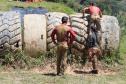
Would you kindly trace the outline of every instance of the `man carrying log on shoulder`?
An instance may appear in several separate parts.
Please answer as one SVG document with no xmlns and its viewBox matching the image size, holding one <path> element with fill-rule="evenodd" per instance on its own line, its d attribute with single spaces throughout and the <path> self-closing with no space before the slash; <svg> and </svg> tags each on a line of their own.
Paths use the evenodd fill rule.
<svg viewBox="0 0 126 84">
<path fill-rule="evenodd" d="M 66 16 L 62 17 L 62 24 L 56 27 L 52 32 L 51 37 L 54 44 L 57 45 L 57 75 L 64 75 L 65 70 L 67 67 L 67 54 L 68 46 L 71 45 L 74 40 L 76 36 L 75 32 L 74 32 L 70 26 L 67 26 L 68 18 L 69 17 L 64 17 Z M 69 37 L 70 35 L 70 39 Z"/>
</svg>

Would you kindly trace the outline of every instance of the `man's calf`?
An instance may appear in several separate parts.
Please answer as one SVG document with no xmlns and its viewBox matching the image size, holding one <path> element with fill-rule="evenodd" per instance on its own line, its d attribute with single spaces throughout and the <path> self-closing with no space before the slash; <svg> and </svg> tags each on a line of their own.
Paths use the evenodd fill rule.
<svg viewBox="0 0 126 84">
<path fill-rule="evenodd" d="M 96 47 L 91 47 L 93 48 L 89 48 L 88 51 L 88 58 L 91 63 L 92 61 L 92 66 L 93 68 L 92 73 L 97 74 L 98 73 L 97 66 L 97 60 L 102 54 L 100 49 Z"/>
</svg>

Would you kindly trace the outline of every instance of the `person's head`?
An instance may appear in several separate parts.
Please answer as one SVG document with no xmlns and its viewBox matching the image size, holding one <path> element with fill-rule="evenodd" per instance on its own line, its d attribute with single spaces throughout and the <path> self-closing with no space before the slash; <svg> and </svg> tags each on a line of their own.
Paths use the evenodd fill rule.
<svg viewBox="0 0 126 84">
<path fill-rule="evenodd" d="M 96 4 L 92 1 L 91 0 L 89 4 L 91 5 L 89 6 L 94 6 Z"/>
<path fill-rule="evenodd" d="M 68 21 L 68 17 L 64 16 L 63 16 L 61 21 L 63 22 L 61 23 L 67 23 Z"/>
</svg>

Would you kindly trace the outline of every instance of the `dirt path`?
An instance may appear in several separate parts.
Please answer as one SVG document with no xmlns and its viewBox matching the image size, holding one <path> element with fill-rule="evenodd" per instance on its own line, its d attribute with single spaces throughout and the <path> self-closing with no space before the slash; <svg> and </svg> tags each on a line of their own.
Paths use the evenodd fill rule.
<svg viewBox="0 0 126 84">
<path fill-rule="evenodd" d="M 81 66 L 77 67 L 77 65 L 76 65 L 69 66 L 69 64 L 66 70 L 65 73 L 68 74 L 75 76 L 86 75 L 91 75 L 90 71 L 92 70 L 91 65 L 91 63 L 87 63 L 85 66 Z M 44 67 L 38 67 L 40 68 L 36 67 L 34 68 L 30 70 L 30 71 L 38 73 L 47 74 L 56 74 L 56 64 L 54 63 L 52 64 L 48 64 Z M 101 64 L 103 63 L 98 63 L 98 67 L 99 71 L 98 75 L 115 75 L 119 70 L 120 69 L 110 68 L 106 67 Z"/>
</svg>

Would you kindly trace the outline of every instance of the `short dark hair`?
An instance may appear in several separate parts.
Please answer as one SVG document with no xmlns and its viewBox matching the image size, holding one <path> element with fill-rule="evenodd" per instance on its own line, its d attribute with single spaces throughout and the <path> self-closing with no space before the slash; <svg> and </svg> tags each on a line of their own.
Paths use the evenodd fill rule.
<svg viewBox="0 0 126 84">
<path fill-rule="evenodd" d="M 92 1 L 90 1 L 90 5 L 93 6 L 96 4 Z"/>
<path fill-rule="evenodd" d="M 67 23 L 68 19 L 68 17 L 64 16 L 62 18 L 62 23 Z"/>
</svg>

